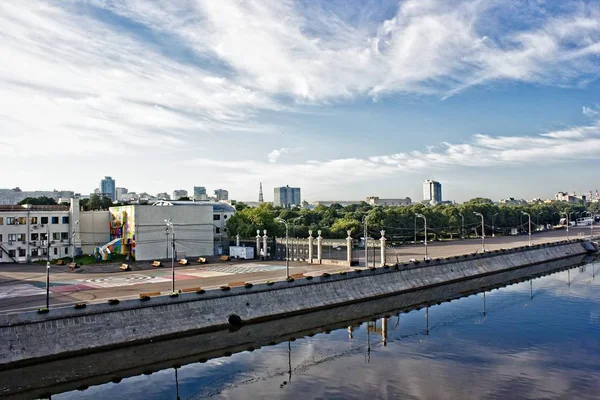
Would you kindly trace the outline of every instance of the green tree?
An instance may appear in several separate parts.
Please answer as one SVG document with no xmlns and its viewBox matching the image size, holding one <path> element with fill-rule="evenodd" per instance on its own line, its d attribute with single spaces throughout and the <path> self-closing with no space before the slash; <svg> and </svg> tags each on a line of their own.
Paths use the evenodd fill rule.
<svg viewBox="0 0 600 400">
<path fill-rule="evenodd" d="M 27 204 L 32 205 L 57 205 L 57 202 L 52 198 L 44 196 L 40 196 L 42 197 L 28 197 L 19 202 L 18 204 L 21 205 Z"/>
</svg>

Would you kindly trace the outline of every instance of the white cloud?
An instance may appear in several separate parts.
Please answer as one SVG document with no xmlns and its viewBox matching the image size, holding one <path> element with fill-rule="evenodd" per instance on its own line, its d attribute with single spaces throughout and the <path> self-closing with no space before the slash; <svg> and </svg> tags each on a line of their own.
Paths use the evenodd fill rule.
<svg viewBox="0 0 600 400">
<path fill-rule="evenodd" d="M 582 109 L 582 113 L 587 116 L 590 117 L 594 117 L 598 115 L 599 113 L 599 112 L 589 107 L 583 106 Z"/>
<path fill-rule="evenodd" d="M 268 154 L 268 161 L 271 163 L 276 163 L 281 156 L 281 155 L 289 153 L 292 150 L 288 148 L 279 148 L 281 149 L 276 149 L 272 151 Z"/>
</svg>

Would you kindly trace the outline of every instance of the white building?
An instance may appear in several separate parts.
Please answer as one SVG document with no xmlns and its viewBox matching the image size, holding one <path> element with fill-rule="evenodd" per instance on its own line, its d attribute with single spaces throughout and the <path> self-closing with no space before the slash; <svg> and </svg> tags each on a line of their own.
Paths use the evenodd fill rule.
<svg viewBox="0 0 600 400">
<path fill-rule="evenodd" d="M 432 180 L 426 180 L 423 184 L 423 201 L 432 204 L 438 204 L 442 203 L 442 187 L 440 182 Z"/>
<path fill-rule="evenodd" d="M 115 193 L 116 201 L 122 201 L 124 196 L 124 195 L 128 193 L 128 188 L 118 187 L 115 189 Z"/>
<path fill-rule="evenodd" d="M 74 191 L 60 191 L 56 190 L 52 191 L 22 191 L 19 187 L 12 189 L 0 189 L 0 205 L 15 205 L 26 198 L 48 197 L 54 199 L 58 204 L 62 201 L 69 201 L 70 198 L 74 197 Z"/>
<path fill-rule="evenodd" d="M 216 201 L 225 201 L 229 200 L 228 191 L 224 189 L 218 189 L 214 191 L 214 196 Z"/>
<path fill-rule="evenodd" d="M 78 226 L 73 224 L 72 214 L 68 206 L 54 205 L 27 205 L 0 206 L 0 263 L 13 262 L 25 263 L 38 260 L 55 259 L 72 255 L 73 251 L 72 244 L 79 248 L 78 243 L 72 242 L 73 231 L 77 231 Z"/>
<path fill-rule="evenodd" d="M 188 193 L 187 190 L 180 189 L 178 190 L 174 190 L 172 196 L 172 200 L 178 200 L 182 198 L 183 197 L 188 197 Z"/>
<path fill-rule="evenodd" d="M 381 199 L 376 196 L 371 196 L 366 198 L 366 202 L 371 205 L 386 206 L 404 206 L 411 205 L 412 201 L 410 197 L 402 199 Z"/>
</svg>

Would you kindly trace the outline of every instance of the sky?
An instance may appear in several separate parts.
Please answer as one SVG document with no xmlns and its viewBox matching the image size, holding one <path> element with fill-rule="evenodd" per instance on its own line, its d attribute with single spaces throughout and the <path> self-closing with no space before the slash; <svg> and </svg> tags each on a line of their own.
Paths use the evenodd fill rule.
<svg viewBox="0 0 600 400">
<path fill-rule="evenodd" d="M 0 188 L 19 187 L 23 190 L 70 190 L 90 194 L 106 174 L 116 179 L 116 184 L 132 191 L 154 193 L 204 186 L 210 191 L 227 188 L 232 199 L 255 201 L 262 181 L 266 200 L 272 200 L 274 186 L 301 186 L 303 200 L 360 200 L 368 196 L 422 200 L 422 181 L 434 178 L 442 183 L 444 200 L 464 201 L 474 197 L 505 198 L 552 198 L 557 191 L 586 192 L 600 188 L 600 3 L 596 1 L 454 0 L 380 1 L 336 0 L 275 1 L 207 0 L 32 0 L 0 1 Z"/>
</svg>

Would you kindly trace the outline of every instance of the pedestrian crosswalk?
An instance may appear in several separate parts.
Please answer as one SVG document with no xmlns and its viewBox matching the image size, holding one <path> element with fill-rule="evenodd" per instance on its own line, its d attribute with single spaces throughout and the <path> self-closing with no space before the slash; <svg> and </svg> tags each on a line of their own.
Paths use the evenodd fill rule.
<svg viewBox="0 0 600 400">
<path fill-rule="evenodd" d="M 46 290 L 35 286 L 30 284 L 12 284 L 8 285 L 2 284 L 0 287 L 0 300 L 2 299 L 29 296 L 42 295 L 46 293 Z"/>
</svg>

